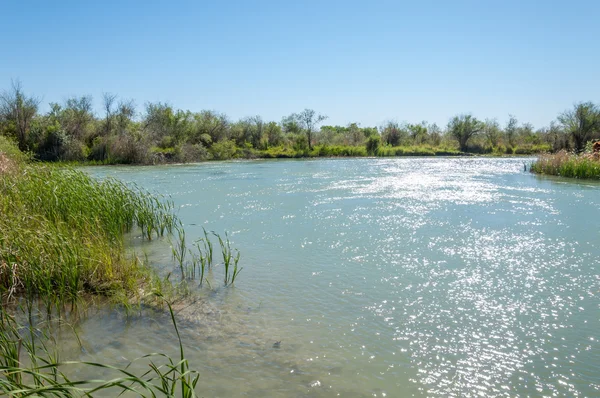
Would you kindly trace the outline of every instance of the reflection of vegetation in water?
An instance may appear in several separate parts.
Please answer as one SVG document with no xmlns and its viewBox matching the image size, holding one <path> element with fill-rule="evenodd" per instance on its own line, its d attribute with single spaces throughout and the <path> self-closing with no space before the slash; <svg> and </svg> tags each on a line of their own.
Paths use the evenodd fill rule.
<svg viewBox="0 0 600 398">
<path fill-rule="evenodd" d="M 136 359 L 124 367 L 116 367 L 96 362 L 60 361 L 57 348 L 52 339 L 50 323 L 45 323 L 38 329 L 30 323 L 26 326 L 20 325 L 14 317 L 1 310 L 0 318 L 0 391 L 11 396 L 55 396 L 68 397 L 91 396 L 95 393 L 107 390 L 118 395 L 127 392 L 132 392 L 140 396 L 167 396 L 196 397 L 195 388 L 201 375 L 189 368 L 173 310 L 170 304 L 165 299 L 177 337 L 179 349 L 179 359 L 174 359 L 162 353 L 152 353 Z M 82 367 L 106 371 L 115 377 L 108 380 L 74 380 L 64 372 L 64 368 L 75 365 L 79 371 Z M 130 370 L 133 364 L 145 361 L 150 369 L 142 374 L 137 374 Z"/>
</svg>

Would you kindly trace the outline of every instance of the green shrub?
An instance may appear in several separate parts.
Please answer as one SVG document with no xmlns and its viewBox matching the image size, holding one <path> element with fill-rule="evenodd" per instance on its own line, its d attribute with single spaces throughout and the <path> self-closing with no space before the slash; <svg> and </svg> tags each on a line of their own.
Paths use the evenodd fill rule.
<svg viewBox="0 0 600 398">
<path fill-rule="evenodd" d="M 235 144 L 235 141 L 231 140 L 225 140 L 213 144 L 210 149 L 210 152 L 214 160 L 226 160 L 234 158 L 236 154 L 237 148 Z"/>
<path fill-rule="evenodd" d="M 582 154 L 578 155 L 569 153 L 562 151 L 555 154 L 543 154 L 538 157 L 537 161 L 531 165 L 531 171 L 540 174 L 554 175 L 573 178 L 590 179 L 600 179 L 600 157 L 596 154 Z"/>
</svg>

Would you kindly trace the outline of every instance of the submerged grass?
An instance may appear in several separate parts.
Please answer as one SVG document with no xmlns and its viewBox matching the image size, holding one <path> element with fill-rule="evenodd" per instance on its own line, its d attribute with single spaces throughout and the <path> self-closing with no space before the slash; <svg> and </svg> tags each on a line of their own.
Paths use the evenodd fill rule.
<svg viewBox="0 0 600 398">
<path fill-rule="evenodd" d="M 39 328 L 30 324 L 23 326 L 3 310 L 0 313 L 0 395 L 7 395 L 13 397 L 39 396 L 58 397 L 72 397 L 93 396 L 98 393 L 119 396 L 128 391 L 142 397 L 180 397 L 191 398 L 196 396 L 195 390 L 200 377 L 199 373 L 190 369 L 171 305 L 165 299 L 178 341 L 179 351 L 179 359 L 174 359 L 163 353 L 152 353 L 136 359 L 123 368 L 100 363 L 76 361 L 60 361 L 57 347 L 53 342 L 48 324 Z M 107 372 L 115 377 L 108 380 L 76 380 L 71 378 L 65 368 L 77 367 L 77 371 L 87 367 L 92 372 L 93 370 Z M 131 370 L 133 363 L 145 362 L 149 369 L 140 375 Z M 165 300 L 162 296 L 158 295 L 159 300 Z"/>
<path fill-rule="evenodd" d="M 563 151 L 553 154 L 543 154 L 538 157 L 537 161 L 532 164 L 530 168 L 531 172 L 541 174 L 561 176 L 570 178 L 589 179 L 600 179 L 600 154 L 574 154 Z"/>
</svg>

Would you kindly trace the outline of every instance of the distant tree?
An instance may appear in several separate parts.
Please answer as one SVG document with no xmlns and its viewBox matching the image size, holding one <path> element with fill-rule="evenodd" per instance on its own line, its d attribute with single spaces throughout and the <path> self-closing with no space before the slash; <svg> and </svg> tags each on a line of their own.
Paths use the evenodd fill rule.
<svg viewBox="0 0 600 398">
<path fill-rule="evenodd" d="M 563 127 L 572 137 L 575 151 L 579 153 L 584 150 L 586 142 L 591 139 L 596 137 L 600 132 L 600 108 L 592 102 L 583 102 L 574 105 L 573 109 L 564 112 L 557 118 Z"/>
<path fill-rule="evenodd" d="M 283 142 L 283 138 L 281 126 L 273 121 L 266 124 L 265 128 L 265 132 L 267 143 L 267 148 L 270 146 L 278 146 Z"/>
<path fill-rule="evenodd" d="M 112 132 L 113 124 L 113 116 L 115 112 L 115 107 L 114 109 L 115 102 L 117 98 L 117 95 L 109 93 L 103 93 L 103 108 L 105 113 L 104 132 L 107 136 Z"/>
<path fill-rule="evenodd" d="M 458 141 L 461 151 L 466 151 L 469 139 L 479 133 L 483 130 L 484 124 L 469 114 L 454 116 L 448 124 L 448 133 Z"/>
<path fill-rule="evenodd" d="M 193 135 L 193 143 L 201 143 L 208 146 L 212 143 L 221 141 L 227 139 L 229 134 L 230 123 L 226 115 L 214 111 L 206 110 L 201 111 L 201 112 L 194 114 L 195 124 L 195 129 Z"/>
<path fill-rule="evenodd" d="M 116 127 L 119 134 L 124 134 L 127 130 L 130 124 L 133 120 L 135 116 L 136 112 L 136 106 L 134 100 L 130 99 L 128 100 L 122 100 L 118 103 L 115 116 L 116 122 Z"/>
<path fill-rule="evenodd" d="M 483 132 L 489 144 L 493 147 L 498 147 L 499 143 L 502 133 L 498 121 L 495 119 L 486 119 L 484 123 Z"/>
<path fill-rule="evenodd" d="M 539 143 L 534 133 L 534 126 L 530 123 L 523 123 L 517 130 L 517 134 L 519 138 L 519 142 L 528 144 Z"/>
<path fill-rule="evenodd" d="M 545 141 L 549 143 L 552 147 L 552 151 L 558 151 L 563 149 L 570 150 L 570 140 L 569 133 L 564 130 L 559 124 L 554 121 L 552 121 L 549 126 L 541 129 L 542 134 L 544 137 Z"/>
<path fill-rule="evenodd" d="M 283 118 L 281 124 L 283 132 L 287 134 L 297 134 L 301 133 L 301 127 L 298 122 L 296 118 L 296 114 L 293 114 Z"/>
<path fill-rule="evenodd" d="M 377 135 L 370 135 L 365 144 L 367 152 L 370 156 L 376 156 L 381 142 L 381 138 L 378 133 Z"/>
<path fill-rule="evenodd" d="M 38 98 L 27 96 L 22 89 L 21 81 L 12 81 L 11 88 L 0 95 L 0 121 L 6 124 L 5 131 L 15 136 L 17 140 L 20 150 L 29 150 L 29 142 L 28 137 L 32 123 L 37 112 L 40 101 Z"/>
<path fill-rule="evenodd" d="M 298 124 L 305 133 L 307 137 L 309 150 L 312 150 L 312 141 L 316 126 L 323 121 L 327 119 L 327 116 L 318 114 L 312 109 L 306 109 L 299 113 L 294 115 L 294 120 L 295 118 Z"/>
<path fill-rule="evenodd" d="M 518 121 L 513 115 L 509 115 L 509 119 L 505 128 L 505 135 L 507 140 L 508 146 L 513 147 L 515 146 L 516 142 L 516 138 L 518 130 Z"/>
<path fill-rule="evenodd" d="M 401 127 L 397 122 L 393 121 L 389 121 L 381 128 L 382 132 L 382 138 L 385 143 L 392 146 L 398 146 L 402 143 L 408 138 L 408 134 L 407 130 Z"/>
<path fill-rule="evenodd" d="M 158 144 L 161 148 L 176 147 L 185 142 L 192 134 L 194 127 L 194 118 L 190 111 L 175 110 L 168 104 L 160 103 L 150 103 L 146 104 L 146 109 L 142 123 L 143 127 L 148 133 Z"/>
<path fill-rule="evenodd" d="M 433 146 L 438 146 L 441 144 L 442 138 L 442 131 L 439 126 L 435 123 L 428 125 L 429 137 L 431 142 Z"/>
<path fill-rule="evenodd" d="M 72 97 L 66 100 L 63 107 L 57 104 L 51 104 L 52 109 L 51 113 L 55 115 L 60 122 L 67 134 L 78 139 L 82 139 L 87 135 L 89 127 L 94 120 L 94 116 L 92 108 L 92 96 L 82 96 L 80 97 Z"/>
<path fill-rule="evenodd" d="M 410 124 L 406 126 L 408 130 L 411 138 L 414 144 L 420 144 L 427 139 L 427 122 L 423 122 L 419 124 Z"/>
<path fill-rule="evenodd" d="M 377 136 L 381 138 L 378 130 L 377 127 L 365 127 L 361 129 L 365 138 L 368 138 L 372 136 Z"/>
<path fill-rule="evenodd" d="M 357 123 L 351 123 L 348 127 L 348 140 L 350 145 L 354 145 L 354 146 L 362 144 L 365 140 L 365 137 L 363 133 L 361 128 L 359 127 Z"/>
</svg>

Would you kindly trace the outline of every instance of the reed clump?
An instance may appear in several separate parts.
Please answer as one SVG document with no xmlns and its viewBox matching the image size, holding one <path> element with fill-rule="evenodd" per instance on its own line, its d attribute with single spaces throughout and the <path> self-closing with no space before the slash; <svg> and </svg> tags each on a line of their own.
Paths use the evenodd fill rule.
<svg viewBox="0 0 600 398">
<path fill-rule="evenodd" d="M 553 154 L 541 154 L 538 158 L 530 167 L 531 172 L 540 174 L 553 175 L 572 178 L 587 179 L 600 179 L 600 154 L 596 153 L 589 153 L 575 154 L 563 151 Z"/>
<path fill-rule="evenodd" d="M 136 258 L 125 253 L 122 236 L 138 226 L 144 238 L 149 239 L 169 233 L 176 222 L 172 202 L 152 195 L 136 187 L 130 187 L 115 179 L 97 180 L 76 169 L 28 163 L 10 152 L 15 148 L 4 139 L 0 144 L 0 154 L 5 166 L 0 174 L 0 294 L 4 302 L 18 296 L 23 297 L 30 301 L 40 298 L 48 304 L 73 302 L 85 292 L 121 296 L 135 292 L 140 282 L 149 277 L 147 270 Z"/>
<path fill-rule="evenodd" d="M 177 239 L 171 242 L 172 257 L 179 269 L 182 281 L 193 280 L 198 278 L 200 285 L 208 281 L 205 276 L 206 272 L 218 264 L 213 264 L 213 245 L 207 231 L 203 227 L 204 238 L 199 239 L 194 242 L 191 248 L 187 245 L 185 230 L 181 225 L 175 226 Z M 217 238 L 221 250 L 222 258 L 224 285 L 233 285 L 242 268 L 239 264 L 241 253 L 236 249 L 232 249 L 228 234 L 225 231 L 225 240 L 217 233 L 211 230 L 211 234 Z"/>
</svg>

